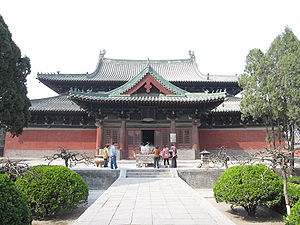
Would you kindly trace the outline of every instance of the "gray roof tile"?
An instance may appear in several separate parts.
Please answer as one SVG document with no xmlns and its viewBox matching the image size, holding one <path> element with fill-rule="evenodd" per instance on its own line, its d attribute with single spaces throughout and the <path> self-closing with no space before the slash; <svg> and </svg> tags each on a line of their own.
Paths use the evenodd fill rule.
<svg viewBox="0 0 300 225">
<path fill-rule="evenodd" d="M 99 60 L 96 69 L 93 73 L 89 74 L 68 74 L 42 73 L 38 73 L 38 79 L 43 80 L 72 81 L 83 81 L 87 82 L 98 81 L 127 81 L 131 79 L 139 73 L 146 67 L 149 65 L 156 71 L 165 79 L 172 82 L 193 82 L 197 81 L 210 82 L 236 82 L 238 77 L 234 76 L 210 75 L 208 81 L 207 75 L 203 75 L 198 69 L 194 55 L 187 59 L 167 60 L 136 60 L 114 59 L 104 58 L 104 54 L 100 54 Z"/>
<path fill-rule="evenodd" d="M 56 96 L 47 98 L 37 99 L 31 100 L 31 107 L 28 109 L 32 112 L 86 112 L 75 103 L 69 99 L 68 100 L 68 96 L 64 95 L 58 95 L 60 96 Z"/>
<path fill-rule="evenodd" d="M 241 98 L 237 97 L 228 97 L 225 101 L 213 110 L 211 111 L 214 112 L 240 112 L 240 104 Z"/>
</svg>

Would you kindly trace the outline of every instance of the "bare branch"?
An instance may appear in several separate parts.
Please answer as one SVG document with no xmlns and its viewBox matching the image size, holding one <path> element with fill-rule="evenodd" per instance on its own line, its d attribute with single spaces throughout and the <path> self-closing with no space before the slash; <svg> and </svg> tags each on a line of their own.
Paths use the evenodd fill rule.
<svg viewBox="0 0 300 225">
<path fill-rule="evenodd" d="M 51 156 L 45 156 L 45 160 L 49 160 L 48 165 L 57 159 L 63 159 L 65 162 L 65 166 L 67 167 L 71 167 L 77 164 L 78 163 L 84 163 L 87 165 L 93 163 L 92 159 L 89 157 L 84 153 L 73 152 L 69 151 L 63 147 L 58 147 L 58 152 L 54 154 Z"/>
</svg>

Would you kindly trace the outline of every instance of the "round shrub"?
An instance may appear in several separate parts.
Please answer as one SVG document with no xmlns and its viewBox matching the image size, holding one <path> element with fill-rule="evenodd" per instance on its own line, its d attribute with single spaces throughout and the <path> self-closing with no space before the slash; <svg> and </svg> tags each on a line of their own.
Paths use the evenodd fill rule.
<svg viewBox="0 0 300 225">
<path fill-rule="evenodd" d="M 18 190 L 14 184 L 6 174 L 0 174 L 0 224 L 3 225 L 26 225 L 31 224 L 32 219 L 30 211 L 28 207 L 28 203 L 24 195 Z"/>
<path fill-rule="evenodd" d="M 255 215 L 256 207 L 260 205 L 264 205 L 269 207 L 279 203 L 282 197 L 283 188 L 282 179 L 274 172 L 265 165 L 244 165 L 240 166 L 236 166 L 228 168 L 218 179 L 215 183 L 213 189 L 215 198 L 217 202 L 225 202 L 233 205 L 240 206 L 244 207 L 250 217 Z"/>
<path fill-rule="evenodd" d="M 284 224 L 289 225 L 299 225 L 300 223 L 300 201 L 298 201 L 291 209 L 291 214 L 286 217 L 286 223 Z"/>
<path fill-rule="evenodd" d="M 54 215 L 58 215 L 71 210 L 75 208 L 82 203 L 87 202 L 88 192 L 88 188 L 85 182 L 81 176 L 67 167 L 61 166 L 49 166 L 41 165 L 32 167 L 26 172 L 24 176 L 16 181 L 16 184 L 19 188 L 27 197 L 29 201 L 32 214 L 37 218 L 42 218 Z"/>
</svg>

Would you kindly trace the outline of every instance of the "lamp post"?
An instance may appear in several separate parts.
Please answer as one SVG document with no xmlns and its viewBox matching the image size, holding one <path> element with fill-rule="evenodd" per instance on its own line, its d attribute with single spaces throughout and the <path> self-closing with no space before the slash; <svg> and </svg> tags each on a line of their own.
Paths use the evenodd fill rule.
<svg viewBox="0 0 300 225">
<path fill-rule="evenodd" d="M 201 156 L 201 163 L 199 167 L 208 168 L 209 166 L 209 158 L 210 152 L 205 150 L 204 150 L 200 152 Z"/>
</svg>

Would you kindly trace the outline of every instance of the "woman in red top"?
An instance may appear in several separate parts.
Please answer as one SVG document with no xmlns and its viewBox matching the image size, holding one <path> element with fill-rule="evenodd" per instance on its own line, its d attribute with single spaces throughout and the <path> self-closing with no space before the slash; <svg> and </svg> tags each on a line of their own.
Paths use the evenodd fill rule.
<svg viewBox="0 0 300 225">
<path fill-rule="evenodd" d="M 169 167 L 169 149 L 166 144 L 165 146 L 164 144 L 164 147 L 162 153 L 162 157 L 164 161 L 164 165 L 165 167 Z"/>
</svg>

